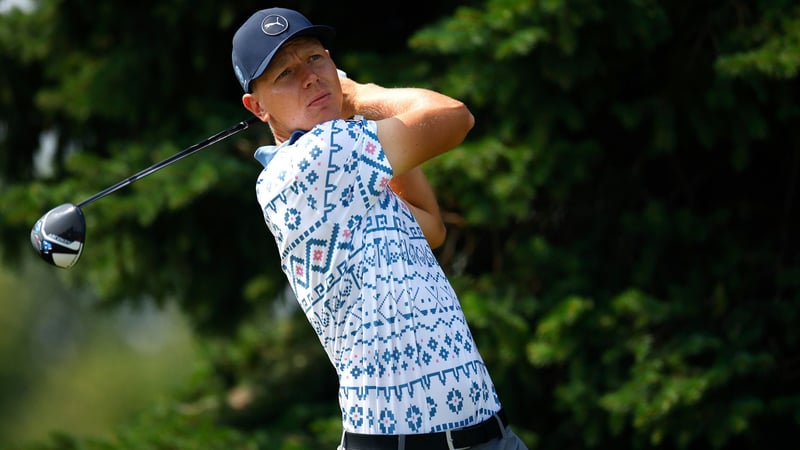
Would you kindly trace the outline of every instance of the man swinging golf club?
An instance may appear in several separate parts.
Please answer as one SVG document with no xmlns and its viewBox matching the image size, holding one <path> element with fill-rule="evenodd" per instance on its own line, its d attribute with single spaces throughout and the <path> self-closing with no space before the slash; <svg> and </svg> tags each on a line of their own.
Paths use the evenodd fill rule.
<svg viewBox="0 0 800 450">
<path fill-rule="evenodd" d="M 343 431 L 341 450 L 367 450 L 525 449 L 524 443 L 511 431 L 489 372 L 476 346 L 455 293 L 431 250 L 444 241 L 445 229 L 436 199 L 419 165 L 459 145 L 475 122 L 464 103 L 431 90 L 411 88 L 385 88 L 340 77 L 325 43 L 334 37 L 334 28 L 313 24 L 298 11 L 273 7 L 254 13 L 238 30 L 233 38 L 232 59 L 234 72 L 244 92 L 241 103 L 256 117 L 269 125 L 277 145 L 258 147 L 254 156 L 264 167 L 256 182 L 256 195 L 267 225 L 274 238 L 288 282 L 338 374 Z"/>
</svg>

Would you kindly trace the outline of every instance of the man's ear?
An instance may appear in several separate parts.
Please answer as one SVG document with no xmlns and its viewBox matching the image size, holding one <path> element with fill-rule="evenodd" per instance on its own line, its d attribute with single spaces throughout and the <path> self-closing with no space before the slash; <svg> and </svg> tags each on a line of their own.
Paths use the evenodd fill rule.
<svg viewBox="0 0 800 450">
<path fill-rule="evenodd" d="M 263 106 L 254 95 L 249 93 L 245 93 L 242 98 L 242 102 L 245 108 L 251 112 L 263 122 L 269 122 L 269 114 Z"/>
</svg>

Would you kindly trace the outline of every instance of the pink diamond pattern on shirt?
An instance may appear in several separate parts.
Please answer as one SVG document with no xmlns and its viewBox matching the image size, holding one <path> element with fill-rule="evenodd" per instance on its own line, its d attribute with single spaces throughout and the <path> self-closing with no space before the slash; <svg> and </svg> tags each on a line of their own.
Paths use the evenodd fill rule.
<svg viewBox="0 0 800 450">
<path fill-rule="evenodd" d="M 300 306 L 325 349 L 339 377 L 339 397 L 344 428 L 350 432 L 381 434 L 433 432 L 474 424 L 488 418 L 501 407 L 489 374 L 477 350 L 455 293 L 441 269 L 410 209 L 387 186 L 393 173 L 376 133 L 376 123 L 364 120 L 335 120 L 320 125 L 280 147 L 267 149 L 270 156 L 256 183 L 256 191 L 267 225 L 273 233 L 285 273 Z"/>
</svg>

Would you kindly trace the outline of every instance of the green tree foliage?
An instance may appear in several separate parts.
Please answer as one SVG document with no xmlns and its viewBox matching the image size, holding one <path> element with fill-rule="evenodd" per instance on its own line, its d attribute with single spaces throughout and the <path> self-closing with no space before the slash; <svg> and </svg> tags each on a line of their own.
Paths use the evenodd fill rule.
<svg viewBox="0 0 800 450">
<path fill-rule="evenodd" d="M 455 63 L 446 74 L 448 85 L 475 107 L 480 130 L 464 150 L 437 160 L 445 208 L 458 213 L 457 234 L 465 243 L 453 256 L 462 293 L 511 305 L 502 315 L 477 308 L 475 315 L 492 317 L 480 331 L 495 336 L 509 353 L 526 356 L 528 381 L 515 383 L 515 411 L 546 410 L 526 415 L 542 447 L 721 448 L 778 445 L 800 421 L 800 392 L 797 388 L 798 242 L 792 231 L 798 227 L 796 197 L 800 150 L 797 98 L 798 6 L 791 2 L 690 2 L 490 1 L 479 8 L 466 8 L 413 36 L 411 46 L 426 53 L 452 55 Z M 508 372 L 518 369 L 521 361 L 509 359 Z M 528 326 L 516 325 L 521 314 Z"/>
<path fill-rule="evenodd" d="M 782 448 L 800 424 L 798 336 L 800 269 L 797 200 L 800 141 L 797 73 L 800 66 L 800 5 L 788 0 L 710 2 L 637 0 L 486 0 L 457 6 L 406 3 L 390 15 L 361 15 L 362 3 L 295 2 L 292 6 L 340 30 L 331 54 L 352 77 L 392 85 L 414 84 L 438 88 L 469 103 L 478 123 L 462 147 L 427 164 L 448 224 L 448 241 L 436 252 L 452 279 L 517 431 L 532 448 Z M 312 333 L 295 312 L 269 309 L 284 304 L 285 282 L 252 192 L 257 166 L 251 157 L 254 147 L 272 140 L 263 126 L 248 131 L 87 208 L 88 241 L 80 264 L 59 276 L 93 287 L 108 304 L 150 296 L 179 302 L 208 341 L 208 364 L 191 391 L 122 434 L 141 435 L 141 444 L 104 443 L 102 448 L 176 448 L 172 443 L 145 444 L 147 435 L 190 442 L 201 437 L 213 448 L 333 448 L 338 431 L 333 374 Z M 264 4 L 256 2 L 96 2 L 43 0 L 35 12 L 0 15 L 0 135 L 2 240 L 7 258 L 27 249 L 28 228 L 46 210 L 65 201 L 77 201 L 245 117 L 229 63 L 230 39 L 237 24 Z M 33 157 L 43 131 L 55 131 L 57 142 L 51 177 L 34 170 Z M 186 425 L 186 408 L 199 416 L 203 426 Z M 76 448 L 69 436 L 47 448 Z"/>
</svg>

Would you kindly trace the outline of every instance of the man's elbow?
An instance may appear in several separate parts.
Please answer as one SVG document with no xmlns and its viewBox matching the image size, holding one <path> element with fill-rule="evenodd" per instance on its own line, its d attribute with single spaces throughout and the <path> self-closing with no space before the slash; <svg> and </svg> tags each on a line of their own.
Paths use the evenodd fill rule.
<svg viewBox="0 0 800 450">
<path fill-rule="evenodd" d="M 458 104 L 462 130 L 462 141 L 469 132 L 475 125 L 475 118 L 468 107 L 464 103 L 459 101 Z"/>
<path fill-rule="evenodd" d="M 440 221 L 434 229 L 430 230 L 426 238 L 432 250 L 440 247 L 444 244 L 447 234 L 447 230 L 444 222 Z"/>
<path fill-rule="evenodd" d="M 475 123 L 475 118 L 474 116 L 469 109 L 465 105 L 464 107 L 466 111 L 467 119 L 467 131 L 471 130 L 474 127 Z"/>
</svg>

